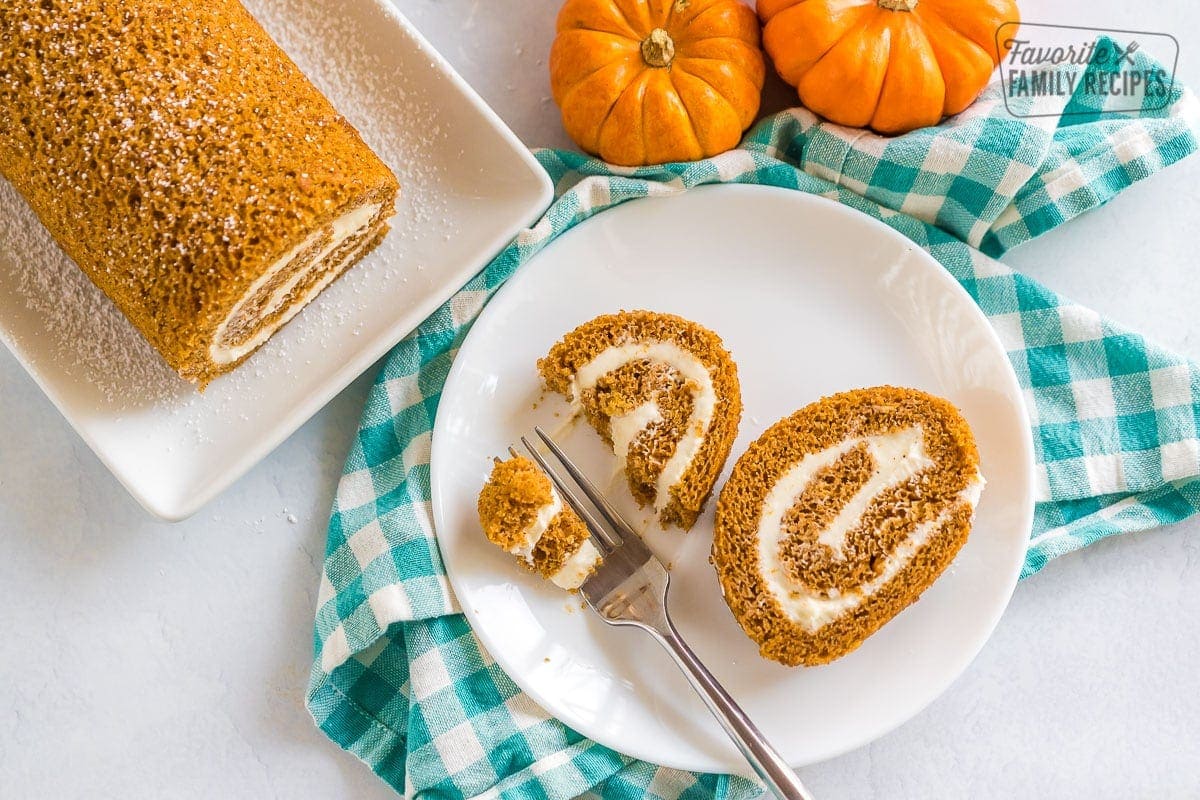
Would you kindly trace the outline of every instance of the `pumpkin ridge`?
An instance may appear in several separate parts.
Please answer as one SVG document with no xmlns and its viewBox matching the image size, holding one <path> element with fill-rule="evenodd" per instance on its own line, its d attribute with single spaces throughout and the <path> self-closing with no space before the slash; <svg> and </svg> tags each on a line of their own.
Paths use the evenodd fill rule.
<svg viewBox="0 0 1200 800">
<path fill-rule="evenodd" d="M 777 15 L 805 2 L 807 0 L 759 0 L 756 3 L 756 11 L 761 20 L 764 25 Z M 771 10 L 772 5 L 780 6 Z"/>
<path fill-rule="evenodd" d="M 647 127 L 646 122 L 646 107 L 647 107 L 645 95 L 643 94 L 641 106 L 640 133 L 643 158 L 644 162 L 649 152 L 649 146 L 646 131 Z M 650 79 L 645 71 L 637 80 L 647 84 L 646 91 L 650 91 L 649 83 Z"/>
<path fill-rule="evenodd" d="M 742 74 L 746 80 L 756 87 L 756 91 L 761 93 L 765 79 L 766 65 L 759 50 L 743 40 L 733 37 L 714 37 L 702 40 L 706 43 L 713 42 L 717 43 L 726 42 L 745 49 L 741 52 L 731 53 L 721 57 L 702 55 L 692 55 L 687 52 L 677 53 L 676 59 L 702 61 L 709 61 L 729 65 L 733 70 Z"/>
<path fill-rule="evenodd" d="M 671 19 L 675 12 L 676 0 L 667 0 L 664 6 L 666 13 L 655 21 L 655 26 L 664 28 L 669 30 Z M 695 0 L 689 0 L 690 3 Z"/>
<path fill-rule="evenodd" d="M 797 83 L 810 69 L 824 59 L 845 37 L 861 34 L 863 30 L 869 26 L 874 17 L 871 13 L 863 12 L 858 20 L 844 31 L 841 36 L 836 39 L 815 58 L 811 59 L 810 66 L 797 79 Z M 771 22 L 778 18 L 782 18 L 794 9 L 798 9 L 807 2 L 815 2 L 819 0 L 800 0 L 796 4 L 783 9 L 771 18 Z"/>
<path fill-rule="evenodd" d="M 888 21 L 877 14 L 866 14 L 862 23 L 857 27 L 851 28 L 819 59 L 812 62 L 813 66 L 807 70 L 797 83 L 798 92 L 801 85 L 839 46 L 854 47 L 853 37 L 861 37 L 867 40 L 878 42 L 886 50 L 878 56 L 890 62 L 893 45 L 892 30 Z M 879 78 L 879 82 L 872 95 L 863 99 L 863 109 L 870 108 L 870 113 L 860 124 L 835 121 L 835 124 L 857 127 L 865 127 L 876 112 L 888 71 L 886 66 Z M 834 121 L 826 112 L 825 104 L 812 99 L 811 92 L 807 98 L 802 90 L 801 99 L 805 106 L 810 108 L 822 117 Z M 832 59 L 825 69 L 831 69 L 837 66 L 837 59 Z M 869 88 L 869 84 L 863 81 L 858 81 L 862 87 Z"/>
<path fill-rule="evenodd" d="M 697 132 L 692 112 L 679 89 L 674 80 L 674 76 L 668 70 L 667 77 L 667 81 L 671 90 L 679 101 L 685 112 L 683 116 L 687 123 L 691 135 L 692 141 L 696 144 L 696 149 L 702 153 L 706 152 Z"/>
<path fill-rule="evenodd" d="M 697 20 L 701 19 L 714 11 L 723 7 L 728 4 L 721 2 L 715 2 L 696 14 L 690 19 L 677 31 L 673 31 L 672 35 L 678 43 L 686 37 L 686 32 Z M 700 37 L 706 39 L 711 37 Z M 723 37 L 726 38 L 735 38 L 733 37 Z"/>
<path fill-rule="evenodd" d="M 679 62 L 678 67 L 679 71 L 685 73 L 690 77 L 701 82 L 710 88 L 713 92 L 728 108 L 733 113 L 734 117 L 740 120 L 741 116 L 736 109 L 723 92 L 702 76 L 695 72 L 686 68 L 685 64 Z M 728 63 L 726 62 L 721 62 L 716 59 L 689 59 L 685 57 L 681 61 L 696 60 L 716 61 L 719 63 Z"/>
<path fill-rule="evenodd" d="M 644 70 L 635 76 L 617 97 L 605 119 L 600 122 L 599 133 L 596 137 L 596 151 L 607 161 L 604 155 L 619 155 L 623 161 L 646 161 L 646 93 L 649 82 L 650 70 Z M 629 127 L 635 124 L 627 113 L 622 119 L 616 111 L 622 106 L 635 106 L 637 115 L 638 135 L 642 148 L 635 157 L 630 155 L 619 144 L 623 138 L 622 133 L 629 133 Z M 614 137 L 607 137 L 609 125 L 614 125 Z M 618 139 L 615 144 L 613 138 Z"/>
<path fill-rule="evenodd" d="M 724 60 L 698 57 L 684 57 L 677 60 L 682 71 L 691 76 L 704 81 L 730 106 L 744 131 L 754 124 L 761 103 L 752 110 L 739 111 L 737 88 L 733 86 L 729 92 L 723 91 L 715 86 L 705 77 L 689 66 L 690 62 L 701 62 L 707 64 L 725 65 L 731 67 L 727 76 L 729 81 L 745 83 L 749 96 L 760 96 L 763 84 L 762 80 L 756 81 L 748 74 L 746 69 L 735 66 Z"/>
<path fill-rule="evenodd" d="M 747 73 L 751 72 L 751 67 L 731 59 L 719 59 L 711 55 L 692 55 L 676 52 L 676 61 L 714 61 L 718 64 L 727 64 L 739 72 Z M 723 40 L 740 43 L 751 52 L 742 55 L 751 56 L 752 48 L 740 39 L 729 36 L 720 36 L 711 38 L 706 38 L 705 42 L 713 42 Z M 752 80 L 745 78 L 752 83 L 756 83 Z"/>
<path fill-rule="evenodd" d="M 632 90 L 645 80 L 646 69 L 642 69 L 618 94 L 599 123 L 596 128 L 597 132 L 596 136 L 597 148 L 598 152 L 600 148 L 599 146 L 603 138 L 604 130 L 612 115 L 614 110 L 627 93 Z M 644 103 L 643 106 L 643 143 L 645 138 L 644 113 Z"/>
<path fill-rule="evenodd" d="M 592 71 L 579 76 L 579 80 L 585 80 L 599 70 L 612 64 L 621 59 L 627 59 L 633 57 L 638 51 L 637 45 L 630 39 L 620 34 L 588 28 L 572 28 L 560 35 L 552 45 L 551 52 L 553 56 L 555 48 L 561 47 L 570 50 L 572 46 L 566 39 L 567 35 L 584 34 L 592 34 L 610 38 L 614 40 L 622 47 L 623 51 L 615 51 L 613 58 L 605 62 Z M 574 44 L 575 49 L 592 44 L 586 41 Z"/>
<path fill-rule="evenodd" d="M 671 0 L 666 20 L 662 26 L 669 30 L 676 26 L 680 25 L 680 21 L 679 17 L 688 11 L 693 3 L 703 2 L 703 0 L 688 0 L 682 8 L 678 8 L 679 4 L 679 0 Z M 683 22 L 683 27 L 686 27 L 687 22 Z"/>
<path fill-rule="evenodd" d="M 633 40 L 637 37 L 637 32 L 611 0 L 605 4 L 614 27 L 621 27 L 625 30 L 607 30 L 597 29 L 585 24 L 579 19 L 571 19 L 567 18 L 567 12 L 574 4 L 572 0 L 568 0 L 561 8 L 556 21 L 555 30 L 556 34 L 571 30 L 594 30 Z"/>
<path fill-rule="evenodd" d="M 686 111 L 685 115 L 694 140 L 700 152 L 707 156 L 709 150 L 701 140 L 695 125 L 695 114 L 685 98 L 684 94 L 675 83 L 675 77 L 672 73 L 668 78 L 672 88 Z M 734 119 L 740 120 L 740 116 L 723 94 L 701 77 L 685 70 L 679 70 L 691 78 L 699 81 L 710 88 L 716 96 L 729 110 L 733 115 Z"/>
<path fill-rule="evenodd" d="M 920 27 L 930 44 L 930 50 L 944 76 L 954 75 L 954 70 L 945 68 L 941 60 L 938 56 L 938 48 L 925 30 L 925 26 L 941 25 L 943 32 L 957 36 L 966 46 L 975 48 L 986 59 L 993 64 L 997 63 L 991 51 L 957 29 L 941 14 L 934 8 L 926 12 L 924 16 L 916 16 L 921 23 Z M 945 77 L 946 90 L 944 98 L 943 111 L 944 116 L 960 113 L 964 109 L 960 108 L 954 109 L 950 107 L 951 95 L 951 77 Z M 986 81 L 980 91 L 987 87 Z"/>
<path fill-rule="evenodd" d="M 610 30 L 604 30 L 597 28 L 579 25 L 567 29 L 567 31 L 574 32 L 580 32 L 595 33 L 620 39 L 626 41 L 635 42 L 638 40 L 622 32 L 618 33 Z"/>
<path fill-rule="evenodd" d="M 996 46 L 995 41 L 981 43 L 955 25 L 953 21 L 941 13 L 937 7 L 936 3 L 925 2 L 920 4 L 912 13 L 919 19 L 933 17 L 948 30 L 954 33 L 979 48 L 991 60 L 995 61 L 993 51 L 989 49 L 988 45 Z"/>
<path fill-rule="evenodd" d="M 579 77 L 570 87 L 567 92 L 563 95 L 562 101 L 563 105 L 577 89 L 589 79 L 603 70 L 610 68 L 622 60 L 635 60 L 634 54 L 626 54 L 620 58 L 616 58 L 600 66 L 588 73 Z M 636 56 L 636 60 L 640 62 L 640 54 Z"/>
<path fill-rule="evenodd" d="M 890 129 L 883 128 L 880 119 L 880 113 L 884 105 L 884 99 L 887 95 L 890 82 L 901 79 L 894 75 L 899 74 L 903 68 L 897 66 L 897 59 L 913 58 L 912 47 L 903 47 L 898 50 L 896 46 L 898 38 L 903 42 L 904 33 L 889 23 L 889 34 L 891 38 L 888 62 L 880 88 L 880 92 L 869 125 L 873 130 L 886 131 Z M 936 49 L 919 20 L 911 20 L 895 24 L 906 26 L 908 34 L 917 37 L 927 53 L 933 60 L 940 75 L 944 75 L 941 63 L 938 59 Z M 945 115 L 945 106 L 948 95 L 943 76 L 942 83 L 942 96 L 938 105 L 938 119 Z"/>
<path fill-rule="evenodd" d="M 715 58 L 707 56 L 699 56 L 677 55 L 673 63 L 677 64 L 682 61 L 692 62 L 697 61 L 709 62 L 728 65 L 740 72 L 745 72 L 741 65 L 733 64 L 727 59 Z M 689 74 L 695 74 L 688 70 Z"/>
<path fill-rule="evenodd" d="M 570 102 L 572 97 L 584 87 L 593 76 L 607 69 L 612 69 L 623 62 L 620 60 L 614 60 L 592 72 L 572 85 L 570 89 L 564 94 L 561 104 L 565 108 Z M 613 100 L 599 124 L 595 126 L 595 147 L 590 147 L 580 142 L 581 147 L 588 152 L 598 152 L 600 135 L 603 125 L 611 115 L 617 101 L 626 89 L 622 89 Z M 643 70 L 639 70 L 637 74 L 641 74 Z M 633 69 L 638 70 L 636 64 Z"/>
<path fill-rule="evenodd" d="M 841 37 L 834 41 L 832 45 L 817 59 L 814 62 L 814 64 L 822 59 L 843 40 L 848 37 L 855 35 L 865 35 L 867 30 L 876 19 L 876 15 L 871 13 L 863 13 L 861 19 L 854 25 L 848 27 Z M 890 54 L 890 40 L 889 42 L 889 56 Z"/>
<path fill-rule="evenodd" d="M 705 37 L 701 39 L 691 40 L 692 43 L 705 42 L 715 42 L 726 41 L 735 42 L 743 45 L 750 49 L 754 49 L 754 44 L 744 39 L 738 37 L 726 35 Z M 702 58 L 698 56 L 681 56 L 685 57 Z"/>
<path fill-rule="evenodd" d="M 948 59 L 948 67 L 941 72 L 946 78 L 946 99 L 942 112 L 947 116 L 961 113 L 982 95 L 996 69 L 996 61 L 986 49 L 979 47 L 979 43 L 965 36 L 959 36 L 953 28 L 936 28 L 936 35 L 930 39 L 938 65 L 943 64 L 937 50 L 944 50 L 942 57 Z M 965 78 L 971 73 L 966 66 L 958 64 L 954 59 L 964 59 L 968 62 L 975 61 L 980 70 L 978 80 Z M 929 19 L 924 19 L 925 24 L 931 26 L 936 24 Z M 962 92 L 963 86 L 971 86 L 972 91 Z"/>
<path fill-rule="evenodd" d="M 613 0 L 609 0 L 608 5 L 614 10 L 615 14 L 635 36 L 629 37 L 638 43 L 649 34 L 642 32 L 639 25 L 635 25 L 628 17 L 618 3 Z"/>
<path fill-rule="evenodd" d="M 917 15 L 918 22 L 917 29 L 924 38 L 929 51 L 943 77 L 942 116 L 946 116 L 949 112 L 947 105 L 950 100 L 950 80 L 947 76 L 953 73 L 943 64 L 937 49 L 925 28 L 925 19 Z M 940 21 L 945 22 L 935 10 L 932 15 Z M 975 45 L 974 40 L 964 37 L 968 41 Z M 947 30 L 955 30 L 947 26 Z"/>
</svg>

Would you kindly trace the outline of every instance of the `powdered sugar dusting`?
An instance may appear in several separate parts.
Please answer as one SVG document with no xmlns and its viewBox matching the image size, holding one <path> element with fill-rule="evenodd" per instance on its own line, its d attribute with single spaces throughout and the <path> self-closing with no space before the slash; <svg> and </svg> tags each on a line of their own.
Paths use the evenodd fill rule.
<svg viewBox="0 0 1200 800">
<path fill-rule="evenodd" d="M 539 189 L 529 168 L 521 163 L 442 71 L 440 59 L 422 50 L 393 19 L 386 0 L 245 0 L 246 7 L 394 171 L 403 187 L 391 231 L 372 254 L 347 272 L 239 369 L 214 381 L 203 394 L 177 377 L 104 295 L 63 254 L 12 187 L 0 180 L 0 335 L 117 474 L 166 508 L 187 506 L 181 493 L 198 493 L 243 470 L 333 391 L 396 340 L 398 324 L 413 326 L 481 265 L 483 244 L 497 249 L 530 216 Z"/>
<path fill-rule="evenodd" d="M 428 100 L 394 64 L 385 65 L 375 52 L 361 47 L 361 19 L 347 13 L 346 3 L 305 0 L 249 0 L 246 7 L 399 177 L 403 188 L 390 234 L 375 252 L 341 279 L 352 288 L 331 303 L 324 294 L 288 328 L 294 346 L 313 343 L 326 348 L 333 332 L 356 324 L 365 307 L 364 296 L 373 280 L 366 273 L 381 273 L 384 280 L 407 280 L 396 270 L 404 240 L 419 229 L 427 236 L 429 226 L 441 227 L 443 239 L 454 234 L 447 197 L 434 189 L 444 168 L 435 156 L 444 133 Z M 210 400 L 241 397 L 292 373 L 288 345 L 270 344 L 238 370 L 214 383 L 199 404 L 192 386 L 179 378 L 98 288 L 62 252 L 13 187 L 0 178 L 0 242 L 20 258 L 0 261 L 6 287 L 20 297 L 27 311 L 41 319 L 45 330 L 38 332 L 50 345 L 19 349 L 38 353 L 26 359 L 38 367 L 51 357 L 54 369 L 74 382 L 93 386 L 98 400 L 118 411 L 151 405 L 168 407 L 174 412 L 223 406 Z M 205 420 L 197 416 L 197 431 Z"/>
<path fill-rule="evenodd" d="M 57 245 L 24 200 L 8 182 L 0 178 L 0 241 L 10 256 L 0 259 L 0 279 L 7 290 L 22 301 L 25 312 L 38 318 L 38 336 L 44 336 L 50 346 L 20 349 L 37 354 L 26 358 L 37 367 L 53 367 L 73 381 L 92 384 L 103 401 L 118 407 L 170 400 L 181 393 L 194 394 L 194 388 L 178 377 L 126 318 Z"/>
<path fill-rule="evenodd" d="M 436 158 L 446 136 L 430 98 L 413 86 L 411 78 L 394 62 L 386 65 L 374 51 L 361 47 L 361 20 L 349 12 L 345 0 L 245 0 L 244 5 L 323 93 L 334 101 L 334 105 L 355 127 L 398 176 L 403 188 L 393 225 L 401 239 L 415 226 L 449 225 L 447 197 L 431 189 L 442 176 L 445 166 Z"/>
</svg>

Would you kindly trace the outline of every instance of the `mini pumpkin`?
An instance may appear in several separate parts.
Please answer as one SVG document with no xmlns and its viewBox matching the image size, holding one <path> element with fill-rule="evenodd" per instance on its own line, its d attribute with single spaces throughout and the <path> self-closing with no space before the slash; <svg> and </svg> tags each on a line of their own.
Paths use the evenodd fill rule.
<svg viewBox="0 0 1200 800">
<path fill-rule="evenodd" d="M 550 55 L 551 88 L 568 134 L 584 150 L 611 163 L 629 166 L 693 160 L 713 156 L 736 146 L 758 111 L 765 69 L 760 43 L 760 27 L 753 11 L 738 0 L 567 0 L 557 19 L 557 33 Z"/>
<path fill-rule="evenodd" d="M 1018 22 L 1019 14 L 1014 0 L 758 0 L 757 10 L 764 24 L 763 43 L 782 79 L 796 88 L 803 105 L 839 125 L 871 128 L 884 134 L 896 134 L 937 123 L 945 116 L 960 113 L 974 101 L 1009 48 L 997 47 L 996 31 L 1004 22 Z"/>
</svg>

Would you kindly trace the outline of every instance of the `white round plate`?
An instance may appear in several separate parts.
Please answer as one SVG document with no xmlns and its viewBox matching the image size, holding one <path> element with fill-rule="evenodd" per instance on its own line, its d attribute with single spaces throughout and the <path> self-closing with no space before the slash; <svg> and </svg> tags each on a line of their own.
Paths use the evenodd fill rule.
<svg viewBox="0 0 1200 800">
<path fill-rule="evenodd" d="M 610 628 L 572 596 L 533 576 L 484 538 L 476 514 L 476 498 L 495 457 L 536 424 L 559 429 L 568 413 L 565 400 L 542 396 L 535 362 L 566 332 L 599 314 L 630 308 L 678 313 L 721 335 L 738 365 L 745 408 L 738 437 L 718 490 L 740 452 L 771 423 L 822 396 L 850 388 L 886 384 L 917 387 L 945 397 L 961 408 L 976 434 L 987 484 L 971 538 L 947 572 L 920 599 L 852 654 L 826 667 L 788 668 L 762 659 L 730 615 L 709 562 L 714 499 L 689 534 L 648 528 L 646 541 L 672 569 L 671 615 L 695 651 L 793 765 L 805 765 L 861 746 L 910 718 L 947 688 L 978 652 L 1000 618 L 1017 580 L 1032 519 L 1032 449 L 1021 392 L 1001 345 L 974 302 L 935 260 L 893 229 L 832 201 L 787 189 L 719 185 L 668 198 L 639 200 L 605 212 L 562 236 L 519 271 L 484 310 L 454 361 L 438 411 L 432 445 L 432 502 L 441 551 L 454 590 L 476 634 L 501 667 L 547 711 L 594 740 L 634 757 L 677 768 L 746 774 L 748 767 L 658 644 L 639 630 Z M 593 477 L 608 478 L 614 458 L 584 422 L 567 432 L 564 446 Z M 608 494 L 634 520 L 645 520 L 619 479 Z"/>
</svg>

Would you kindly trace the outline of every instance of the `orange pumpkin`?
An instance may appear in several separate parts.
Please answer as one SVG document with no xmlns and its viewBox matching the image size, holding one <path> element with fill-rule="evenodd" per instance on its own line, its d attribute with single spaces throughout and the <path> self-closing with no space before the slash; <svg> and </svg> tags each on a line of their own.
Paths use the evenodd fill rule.
<svg viewBox="0 0 1200 800">
<path fill-rule="evenodd" d="M 583 150 L 618 165 L 640 165 L 705 158 L 735 147 L 757 114 L 765 70 L 758 22 L 753 11 L 738 0 L 567 0 L 558 15 L 557 34 L 549 57 L 552 95 L 560 108 L 565 130 Z"/>
<path fill-rule="evenodd" d="M 779 75 L 796 89 L 804 106 L 836 123 L 856 127 L 870 127 L 881 133 L 896 134 L 936 123 L 945 116 L 960 113 L 975 100 L 1008 48 L 998 49 L 995 34 L 1001 24 L 1020 20 L 1014 0 L 758 0 L 758 12 L 764 24 L 763 41 Z"/>
</svg>

